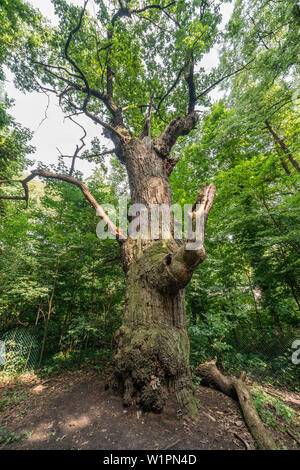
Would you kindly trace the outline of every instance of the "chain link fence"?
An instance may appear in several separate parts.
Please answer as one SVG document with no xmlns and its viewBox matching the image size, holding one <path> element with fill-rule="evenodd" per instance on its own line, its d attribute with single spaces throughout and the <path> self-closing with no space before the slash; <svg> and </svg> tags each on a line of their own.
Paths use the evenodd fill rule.
<svg viewBox="0 0 300 470">
<path fill-rule="evenodd" d="M 219 366 L 226 372 L 238 376 L 244 369 L 252 379 L 259 381 L 269 381 L 289 388 L 300 389 L 300 328 L 279 328 L 269 326 L 264 328 L 244 327 L 236 327 L 225 335 L 212 334 L 205 325 L 200 325 L 196 327 L 189 328 L 189 333 L 191 348 L 191 361 L 192 367 L 217 357 Z M 0 338 L 2 346 L 0 369 L 7 372 L 11 370 L 24 371 L 28 369 L 36 369 L 40 361 L 42 367 L 56 362 L 57 368 L 63 365 L 66 369 L 70 364 L 80 367 L 84 362 L 97 363 L 109 361 L 113 353 L 113 345 L 86 349 L 83 343 L 79 342 L 70 352 L 64 354 L 59 350 L 60 346 L 51 335 L 47 338 L 45 353 L 41 359 L 42 329 L 32 326 L 16 328 L 7 332 Z"/>
<path fill-rule="evenodd" d="M 244 369 L 252 379 L 259 381 L 269 381 L 284 387 L 296 389 L 300 389 L 300 329 L 296 328 L 279 328 L 269 326 L 264 328 L 244 327 L 236 327 L 224 336 L 201 334 L 201 328 L 193 328 L 189 331 L 191 346 L 191 361 L 194 366 L 202 362 L 206 362 L 216 357 L 218 358 L 218 365 L 226 372 L 238 376 Z"/>
<path fill-rule="evenodd" d="M 26 327 L 20 327 L 7 331 L 1 338 L 1 358 L 0 369 L 7 372 L 12 371 L 22 371 L 35 368 L 38 363 L 40 351 L 40 346 L 39 341 L 35 333 L 35 328 L 30 326 Z"/>
</svg>

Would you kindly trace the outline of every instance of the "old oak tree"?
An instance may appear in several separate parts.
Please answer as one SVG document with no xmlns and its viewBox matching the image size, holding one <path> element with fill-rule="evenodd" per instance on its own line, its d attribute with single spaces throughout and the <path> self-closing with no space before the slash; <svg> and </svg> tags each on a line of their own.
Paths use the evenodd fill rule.
<svg viewBox="0 0 300 470">
<path fill-rule="evenodd" d="M 29 91 L 35 90 L 49 95 L 53 92 L 58 98 L 61 107 L 69 119 L 84 114 L 101 127 L 104 136 L 112 141 L 113 147 L 101 153 L 114 153 L 127 170 L 132 204 L 143 204 L 150 211 L 152 204 L 172 204 L 172 194 L 169 178 L 180 157 L 180 142 L 176 150 L 175 145 L 182 136 L 187 136 L 195 129 L 209 92 L 222 81 L 245 68 L 248 64 L 236 63 L 217 68 L 208 73 L 200 66 L 203 55 L 208 52 L 219 36 L 218 25 L 222 19 L 219 10 L 221 2 L 191 1 L 162 1 L 152 4 L 146 1 L 96 1 L 99 10 L 93 16 L 88 10 L 88 0 L 79 9 L 63 0 L 52 0 L 60 22 L 54 28 L 37 16 L 37 24 L 29 31 L 17 52 L 11 55 L 10 64 L 20 88 Z M 73 176 L 76 157 L 80 156 L 84 145 L 83 139 L 81 145 L 76 147 L 69 174 L 59 174 L 40 169 L 35 170 L 23 180 L 16 180 L 23 185 L 25 196 L 1 196 L 2 199 L 23 199 L 28 202 L 28 182 L 35 177 L 55 178 L 77 186 L 117 238 L 126 279 L 126 301 L 122 327 L 116 333 L 116 351 L 111 386 L 122 394 L 125 406 L 138 401 L 144 410 L 162 411 L 170 395 L 176 396 L 177 410 L 181 413 L 194 413 L 196 409 L 189 363 L 189 343 L 186 330 L 185 307 L 185 289 L 198 265 L 205 260 L 204 236 L 207 217 L 213 202 L 215 187 L 208 183 L 200 190 L 191 214 L 191 221 L 198 216 L 200 221 L 197 249 L 189 250 L 184 242 L 174 238 L 153 240 L 127 237 L 110 219 L 82 182 Z"/>
</svg>

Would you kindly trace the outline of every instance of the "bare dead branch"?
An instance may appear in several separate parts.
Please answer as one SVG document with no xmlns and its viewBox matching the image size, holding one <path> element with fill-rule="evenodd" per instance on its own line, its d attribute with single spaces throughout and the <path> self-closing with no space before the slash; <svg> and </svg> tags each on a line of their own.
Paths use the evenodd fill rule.
<svg viewBox="0 0 300 470">
<path fill-rule="evenodd" d="M 69 174 L 71 177 L 73 173 L 75 168 L 75 163 L 76 159 L 80 152 L 86 144 L 85 143 L 84 139 L 85 139 L 87 135 L 86 131 L 82 125 L 76 121 L 70 116 L 69 115 L 69 119 L 83 130 L 84 135 L 80 138 L 81 144 L 82 145 L 76 145 L 76 148 L 72 158 L 72 161 L 70 170 Z"/>
<path fill-rule="evenodd" d="M 135 105 L 131 105 L 125 106 L 121 108 L 121 111 L 124 112 L 130 109 L 140 108 L 141 111 L 141 113 L 143 108 L 146 108 L 150 105 L 141 105 L 137 104 Z"/>
<path fill-rule="evenodd" d="M 24 200 L 26 203 L 26 209 L 28 206 L 29 195 L 28 182 L 33 178 L 30 174 L 29 176 L 22 180 L 0 180 L 0 184 L 11 183 L 21 183 L 23 187 L 24 191 L 24 196 L 10 196 L 0 195 L 0 199 L 9 200 Z"/>
<path fill-rule="evenodd" d="M 191 223 L 197 218 L 198 222 L 193 234 L 189 233 L 185 244 L 179 244 L 174 240 L 168 240 L 168 256 L 164 253 L 153 267 L 153 271 L 154 279 L 159 279 L 159 283 L 157 287 L 167 292 L 175 292 L 185 287 L 190 281 L 196 267 L 206 259 L 206 252 L 204 246 L 204 237 L 206 221 L 213 202 L 214 195 L 216 190 L 214 184 L 206 184 L 198 194 L 197 205 L 190 215 Z M 196 231 L 198 228 L 198 234 Z"/>
<path fill-rule="evenodd" d="M 212 184 L 205 184 L 201 190 L 199 191 L 197 199 L 192 209 L 192 213 L 190 214 L 191 220 L 191 226 L 196 232 L 191 239 L 186 242 L 184 246 L 179 249 L 176 258 L 180 259 L 186 268 L 193 271 L 197 266 L 205 260 L 206 256 L 206 251 L 204 247 L 205 234 L 207 219 L 212 206 L 216 190 L 216 187 Z"/>
<path fill-rule="evenodd" d="M 46 91 L 42 90 L 42 91 L 47 97 L 47 104 L 45 110 L 44 116 L 38 126 L 37 129 L 38 130 L 47 119 L 48 117 L 48 112 L 50 104 L 50 96 Z"/>
<path fill-rule="evenodd" d="M 204 385 L 213 386 L 225 394 L 238 400 L 244 416 L 247 425 L 260 450 L 276 450 L 277 446 L 272 435 L 265 427 L 259 416 L 252 397 L 251 390 L 245 383 L 246 375 L 244 371 L 239 378 L 233 377 L 222 374 L 216 366 L 217 358 L 213 359 L 215 360 L 199 365 L 194 371 L 195 375 L 201 377 Z"/>
<path fill-rule="evenodd" d="M 99 158 L 103 156 L 116 153 L 117 150 L 114 147 L 114 149 L 103 151 L 103 152 L 87 154 L 89 155 L 87 157 L 83 157 L 79 155 L 78 154 L 78 158 L 85 158 L 89 161 L 91 159 L 99 157 Z M 62 154 L 60 150 L 57 148 L 62 158 L 73 158 L 73 155 L 66 155 Z"/>
<path fill-rule="evenodd" d="M 21 197 L 17 196 L 4 196 L 0 195 L 0 199 L 24 200 L 28 203 L 28 182 L 37 177 L 43 177 L 43 178 L 60 180 L 76 186 L 80 189 L 84 196 L 100 217 L 104 221 L 112 235 L 115 236 L 118 241 L 122 241 L 126 239 L 124 232 L 111 221 L 101 206 L 92 195 L 85 184 L 72 176 L 68 175 L 54 173 L 43 170 L 33 170 L 30 175 L 23 180 L 16 180 L 13 182 L 19 182 L 22 184 L 25 191 L 25 196 Z M 7 183 L 12 182 L 12 180 L 2 180 L 0 183 Z"/>
<path fill-rule="evenodd" d="M 145 125 L 143 130 L 140 135 L 140 138 L 148 137 L 151 138 L 151 120 L 153 105 L 154 97 L 154 93 L 152 93 L 148 107 L 148 110 Z"/>
</svg>

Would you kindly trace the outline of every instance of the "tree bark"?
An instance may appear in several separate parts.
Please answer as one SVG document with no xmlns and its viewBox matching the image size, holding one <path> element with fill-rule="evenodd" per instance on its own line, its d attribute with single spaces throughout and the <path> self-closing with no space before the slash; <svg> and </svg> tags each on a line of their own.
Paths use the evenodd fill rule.
<svg viewBox="0 0 300 470">
<path fill-rule="evenodd" d="M 114 385 L 123 395 L 124 403 L 127 407 L 135 401 L 139 402 L 143 410 L 161 412 L 167 400 L 170 393 L 175 393 L 178 411 L 192 413 L 196 411 L 192 387 L 192 380 L 189 365 L 189 343 L 186 330 L 185 307 L 185 289 L 169 288 L 166 283 L 159 286 L 160 279 L 155 274 L 157 264 L 176 248 L 161 242 L 156 242 L 144 250 L 139 241 L 128 240 L 124 248 L 126 260 L 126 289 L 125 308 L 122 327 L 118 331 L 116 336 L 117 350 L 114 360 L 115 372 L 115 380 Z"/>
<path fill-rule="evenodd" d="M 116 335 L 117 350 L 114 359 L 114 372 L 112 380 L 112 387 L 121 393 L 126 407 L 137 401 L 143 409 L 148 411 L 161 412 L 172 394 L 175 399 L 178 414 L 194 414 L 196 409 L 189 363 L 189 342 L 186 329 L 185 294 L 185 287 L 190 280 L 195 267 L 206 257 L 203 245 L 189 253 L 181 240 L 175 240 L 172 236 L 165 240 L 126 239 L 121 245 L 121 256 L 126 279 L 126 291 L 125 308 L 122 325 Z M 156 139 L 156 147 L 166 152 L 162 157 L 148 136 L 138 139 L 132 139 L 127 148 L 125 158 L 131 193 L 131 203 L 143 203 L 149 211 L 152 204 L 173 204 L 167 164 L 168 156 L 166 149 L 171 147 L 173 141 L 170 133 L 165 131 L 168 140 Z M 200 206 L 205 213 L 205 222 L 212 202 L 214 191 L 211 186 L 206 186 L 199 197 Z M 174 133 L 178 133 L 177 120 Z"/>
<path fill-rule="evenodd" d="M 298 162 L 295 158 L 294 156 L 288 148 L 283 140 L 275 131 L 268 121 L 265 121 L 266 126 L 269 131 L 271 134 L 274 140 L 281 149 L 287 156 L 290 162 L 299 173 L 300 171 L 300 167 Z M 288 174 L 287 170 L 285 169 L 286 173 Z"/>
<path fill-rule="evenodd" d="M 205 229 L 208 215 L 212 205 L 215 192 L 215 185 L 207 184 L 199 191 L 197 199 L 189 214 L 190 224 L 198 233 L 190 234 L 186 242 L 174 239 L 174 224 L 170 213 L 170 230 L 166 239 L 158 239 L 129 237 L 113 223 L 83 183 L 69 175 L 52 173 L 42 170 L 34 170 L 26 179 L 17 181 L 21 183 L 25 191 L 25 196 L 0 196 L 0 198 L 28 200 L 29 192 L 27 183 L 36 176 L 57 179 L 77 186 L 120 244 L 121 257 L 126 279 L 126 304 L 122 326 L 116 334 L 117 351 L 114 360 L 115 369 L 111 382 L 114 388 L 122 393 L 124 404 L 128 406 L 135 401 L 140 403 L 144 410 L 161 412 L 170 395 L 175 395 L 178 414 L 195 413 L 196 409 L 189 363 L 189 343 L 186 330 L 185 309 L 185 287 L 189 282 L 195 269 L 206 257 L 204 242 Z M 199 116 L 194 112 L 173 119 L 158 138 L 151 140 L 150 109 L 146 129 L 139 137 L 121 136 L 116 143 L 118 147 L 118 158 L 125 164 L 128 174 L 132 204 L 143 204 L 149 214 L 153 204 L 163 204 L 170 208 L 172 204 L 172 195 L 169 179 L 170 174 L 178 160 L 169 155 L 178 137 L 188 134 L 196 125 Z M 161 231 L 163 222 L 161 219 L 158 224 Z"/>
</svg>

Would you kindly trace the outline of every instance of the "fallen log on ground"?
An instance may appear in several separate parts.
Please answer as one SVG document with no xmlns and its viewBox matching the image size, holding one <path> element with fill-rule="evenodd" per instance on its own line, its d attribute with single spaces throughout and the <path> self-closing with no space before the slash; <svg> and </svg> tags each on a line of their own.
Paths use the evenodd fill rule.
<svg viewBox="0 0 300 470">
<path fill-rule="evenodd" d="M 203 385 L 211 385 L 225 394 L 239 401 L 240 406 L 242 410 L 245 421 L 260 450 L 276 450 L 277 448 L 276 443 L 264 425 L 259 416 L 249 389 L 245 383 L 246 375 L 244 371 L 239 378 L 232 377 L 222 374 L 216 366 L 217 358 L 207 363 L 201 364 L 195 369 L 194 374 L 197 376 L 201 377 Z"/>
</svg>

